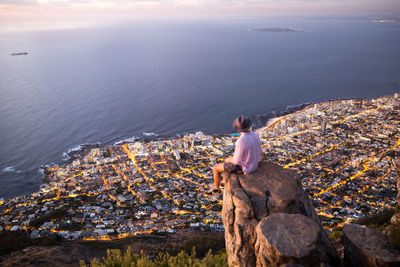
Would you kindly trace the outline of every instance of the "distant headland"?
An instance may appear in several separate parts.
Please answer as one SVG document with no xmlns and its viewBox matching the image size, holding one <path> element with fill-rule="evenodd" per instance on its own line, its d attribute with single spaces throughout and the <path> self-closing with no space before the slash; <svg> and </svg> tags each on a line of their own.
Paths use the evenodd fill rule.
<svg viewBox="0 0 400 267">
<path fill-rule="evenodd" d="M 377 23 L 397 23 L 395 22 L 399 23 L 400 21 L 400 17 L 395 17 L 391 18 L 383 18 L 373 19 L 372 22 Z"/>
<path fill-rule="evenodd" d="M 249 31 L 264 32 L 305 32 L 301 29 L 288 28 L 278 27 L 270 27 L 268 28 L 253 28 L 249 29 Z"/>
</svg>

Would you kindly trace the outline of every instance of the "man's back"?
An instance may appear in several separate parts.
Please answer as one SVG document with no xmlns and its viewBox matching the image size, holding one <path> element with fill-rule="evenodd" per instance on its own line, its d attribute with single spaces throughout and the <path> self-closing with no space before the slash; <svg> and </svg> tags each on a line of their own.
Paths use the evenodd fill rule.
<svg viewBox="0 0 400 267">
<path fill-rule="evenodd" d="M 241 137 L 236 142 L 234 155 L 232 159 L 232 163 L 237 165 L 241 165 L 244 173 L 247 174 L 252 172 L 256 170 L 259 161 L 262 153 L 261 144 L 260 140 L 258 136 L 255 132 L 249 131 L 251 132 L 241 133 Z"/>
</svg>

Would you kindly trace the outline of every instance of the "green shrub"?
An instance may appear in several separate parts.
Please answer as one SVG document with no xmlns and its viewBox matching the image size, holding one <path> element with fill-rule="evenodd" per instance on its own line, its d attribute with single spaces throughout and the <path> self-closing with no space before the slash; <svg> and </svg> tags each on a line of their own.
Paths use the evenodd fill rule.
<svg viewBox="0 0 400 267">
<path fill-rule="evenodd" d="M 185 250 L 189 254 L 194 246 L 196 250 L 196 255 L 199 257 L 203 257 L 209 252 L 210 248 L 214 251 L 219 251 L 225 248 L 225 238 L 223 233 L 213 233 L 210 235 L 197 235 L 187 239 L 183 246 L 175 246 L 177 247 L 170 246 L 167 252 L 173 255 L 177 255 L 181 250 Z"/>
<path fill-rule="evenodd" d="M 19 230 L 15 231 L 0 231 L 0 256 L 11 252 L 20 250 L 32 245 L 41 246 L 53 246 L 57 245 L 61 242 L 61 238 L 58 236 L 40 237 L 35 239 L 31 239 L 28 232 L 24 230 Z"/>
<path fill-rule="evenodd" d="M 329 234 L 329 239 L 334 242 L 340 242 L 342 239 L 342 231 L 338 230 L 337 230 L 333 231 L 333 232 Z"/>
<path fill-rule="evenodd" d="M 353 222 L 353 223 L 358 224 L 365 225 L 372 228 L 379 228 L 380 226 L 384 226 L 389 223 L 390 223 L 390 218 L 395 214 L 394 209 L 390 209 L 392 210 L 387 210 L 371 216 L 367 216 L 359 219 Z"/>
<path fill-rule="evenodd" d="M 400 205 L 396 205 L 395 208 L 394 212 L 395 214 L 400 213 Z"/>
<path fill-rule="evenodd" d="M 391 228 L 391 230 L 388 236 L 389 236 L 389 238 L 396 247 L 400 248 L 400 226 L 398 225 L 393 225 Z"/>
<path fill-rule="evenodd" d="M 30 222 L 30 226 L 37 228 L 41 226 L 44 222 L 48 222 L 53 221 L 64 219 L 69 213 L 66 210 L 62 209 L 57 209 L 45 215 L 40 216 Z"/>
<path fill-rule="evenodd" d="M 8 253 L 13 251 L 22 249 L 31 245 L 33 243 L 32 242 L 27 232 L 23 230 L 20 230 L 16 231 L 4 231 L 0 232 L 0 255 Z"/>
<path fill-rule="evenodd" d="M 139 254 L 131 254 L 130 246 L 123 255 L 120 250 L 115 249 L 107 250 L 107 254 L 101 261 L 96 258 L 94 259 L 88 264 L 83 261 L 79 262 L 81 267 L 181 267 L 227 267 L 227 256 L 225 250 L 216 255 L 212 254 L 211 250 L 201 259 L 196 257 L 196 252 L 194 248 L 190 254 L 184 251 L 182 251 L 175 256 L 173 256 L 168 253 L 160 253 L 153 259 L 143 253 L 143 251 Z"/>
</svg>

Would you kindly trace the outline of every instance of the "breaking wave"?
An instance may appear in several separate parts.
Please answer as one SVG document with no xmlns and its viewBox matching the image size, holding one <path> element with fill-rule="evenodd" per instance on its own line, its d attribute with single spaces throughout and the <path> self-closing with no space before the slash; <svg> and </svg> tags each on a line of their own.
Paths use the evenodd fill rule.
<svg viewBox="0 0 400 267">
<path fill-rule="evenodd" d="M 2 168 L 2 172 L 15 172 L 16 171 L 15 167 L 11 166 L 9 166 L 7 167 L 3 169 Z"/>
<path fill-rule="evenodd" d="M 81 152 L 84 148 L 89 147 L 96 147 L 100 146 L 101 143 L 99 142 L 95 142 L 97 143 L 85 143 L 78 145 L 76 145 L 68 149 L 67 152 L 62 153 L 62 158 L 64 161 L 68 161 L 71 157 L 70 156 L 71 154 Z"/>
<path fill-rule="evenodd" d="M 154 133 L 148 132 L 144 132 L 142 133 L 144 136 L 151 137 L 155 137 L 160 135 Z"/>
<path fill-rule="evenodd" d="M 126 138 L 121 140 L 114 143 L 114 145 L 118 145 L 122 144 L 126 142 L 133 142 L 139 139 L 139 137 L 135 136 L 131 136 L 133 137 Z"/>
</svg>

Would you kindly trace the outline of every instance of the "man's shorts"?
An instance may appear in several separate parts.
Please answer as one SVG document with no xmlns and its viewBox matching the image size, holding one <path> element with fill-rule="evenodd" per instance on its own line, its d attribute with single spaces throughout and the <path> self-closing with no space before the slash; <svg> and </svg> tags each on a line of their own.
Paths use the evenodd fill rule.
<svg viewBox="0 0 400 267">
<path fill-rule="evenodd" d="M 230 163 L 224 163 L 224 170 L 228 172 L 239 172 L 243 173 L 242 167 L 241 165 L 237 165 Z"/>
</svg>

